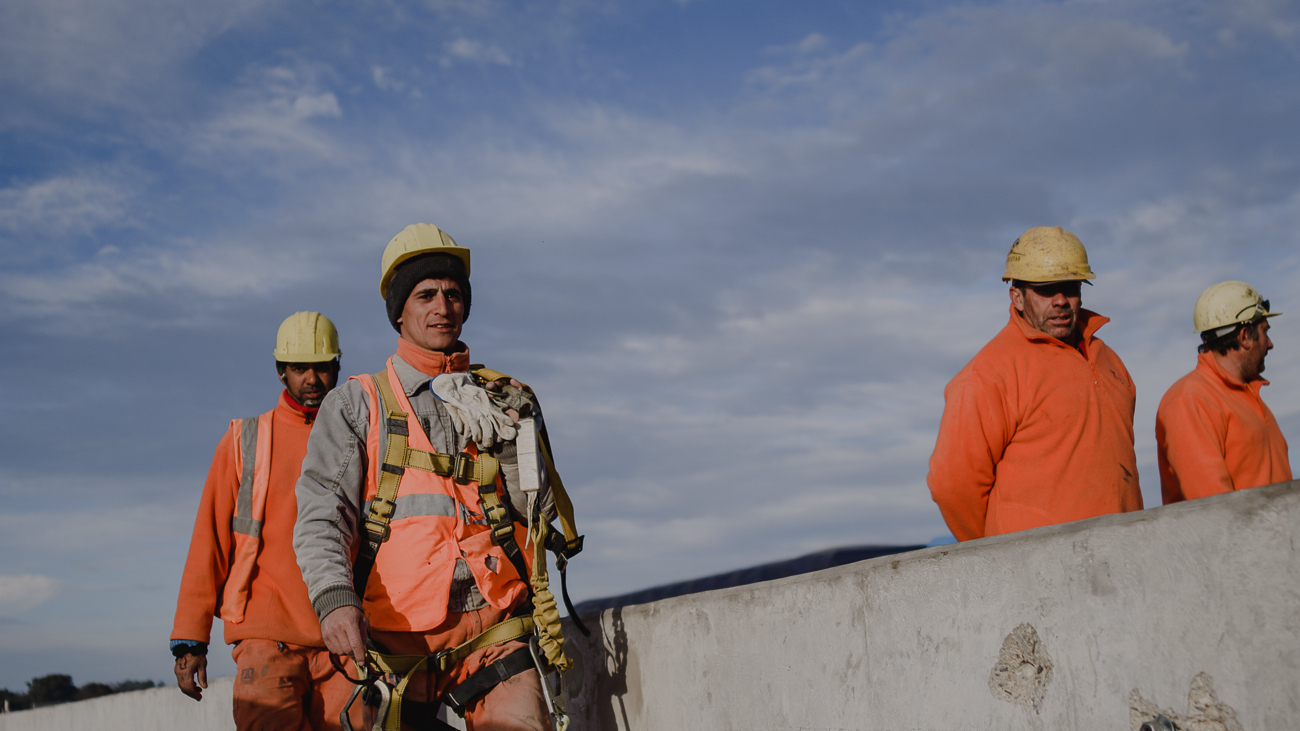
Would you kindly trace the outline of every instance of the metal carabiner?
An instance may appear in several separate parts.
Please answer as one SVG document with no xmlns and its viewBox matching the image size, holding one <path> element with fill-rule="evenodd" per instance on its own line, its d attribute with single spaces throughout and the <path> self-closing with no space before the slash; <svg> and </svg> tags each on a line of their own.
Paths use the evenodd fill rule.
<svg viewBox="0 0 1300 731">
<path fill-rule="evenodd" d="M 380 702 L 371 731 L 383 731 L 384 727 L 384 723 L 389 709 L 392 691 L 389 685 L 381 677 L 375 679 L 374 686 L 377 688 L 380 695 Z"/>
<path fill-rule="evenodd" d="M 542 661 L 538 637 L 535 633 L 529 640 L 529 650 L 539 675 L 539 679 L 543 692 L 544 699 L 553 723 L 554 731 L 567 731 L 570 721 L 568 715 L 562 710 L 557 709 L 547 678 L 545 665 Z"/>
</svg>

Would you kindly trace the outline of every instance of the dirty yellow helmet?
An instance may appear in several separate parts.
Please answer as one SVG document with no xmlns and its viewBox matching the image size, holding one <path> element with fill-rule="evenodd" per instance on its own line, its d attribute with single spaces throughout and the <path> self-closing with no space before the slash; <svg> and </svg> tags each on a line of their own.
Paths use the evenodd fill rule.
<svg viewBox="0 0 1300 731">
<path fill-rule="evenodd" d="M 1194 309 L 1194 326 L 1196 332 L 1203 333 L 1214 330 L 1213 337 L 1220 337 L 1238 324 L 1278 315 L 1282 313 L 1269 311 L 1269 301 L 1263 299 L 1256 289 L 1243 281 L 1229 280 L 1210 286 L 1199 296 Z"/>
<path fill-rule="evenodd" d="M 388 286 L 398 266 L 416 256 L 433 253 L 446 253 L 456 256 L 464 263 L 466 277 L 470 271 L 470 250 L 457 244 L 448 234 L 431 224 L 417 223 L 408 226 L 390 240 L 383 254 L 381 262 L 381 296 L 387 301 Z"/>
<path fill-rule="evenodd" d="M 286 363 L 305 363 L 329 361 L 338 358 L 340 354 L 337 331 L 334 325 L 328 318 L 317 312 L 304 311 L 295 313 L 283 321 L 277 333 L 276 348 L 273 352 L 276 361 Z"/>
<path fill-rule="evenodd" d="M 1085 248 L 1075 235 L 1059 227 L 1035 227 L 1029 229 L 1014 242 L 1008 254 L 1003 281 L 1045 282 L 1091 280 L 1096 276 L 1090 268 Z"/>
</svg>

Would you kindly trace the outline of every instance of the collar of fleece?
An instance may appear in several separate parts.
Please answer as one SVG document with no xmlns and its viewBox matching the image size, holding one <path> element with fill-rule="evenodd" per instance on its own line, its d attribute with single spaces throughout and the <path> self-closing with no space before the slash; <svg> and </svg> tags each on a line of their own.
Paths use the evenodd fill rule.
<svg viewBox="0 0 1300 731">
<path fill-rule="evenodd" d="M 304 415 L 306 423 L 310 423 L 314 421 L 319 411 L 319 407 L 307 407 L 300 404 L 295 400 L 286 387 L 282 393 L 282 402 L 295 411 Z"/>
<path fill-rule="evenodd" d="M 411 343 L 403 338 L 398 338 L 396 355 L 422 373 L 431 377 L 446 373 L 467 372 L 470 364 L 468 348 L 464 343 L 458 341 L 457 346 L 461 350 L 449 354 L 425 349 Z"/>
</svg>

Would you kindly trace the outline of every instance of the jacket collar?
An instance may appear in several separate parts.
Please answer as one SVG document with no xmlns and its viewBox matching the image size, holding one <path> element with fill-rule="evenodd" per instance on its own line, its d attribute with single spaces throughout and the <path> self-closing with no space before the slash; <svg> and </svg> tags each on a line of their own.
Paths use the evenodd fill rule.
<svg viewBox="0 0 1300 731">
<path fill-rule="evenodd" d="M 1046 344 L 1055 344 L 1068 349 L 1078 351 L 1066 343 L 1054 337 L 1040 331 L 1030 326 L 1013 305 L 1009 305 L 1010 320 L 1019 330 L 1026 339 L 1032 342 L 1040 342 Z M 1091 354 L 1092 350 L 1091 346 L 1095 333 L 1111 319 L 1087 309 L 1081 307 L 1079 327 L 1081 334 L 1081 341 L 1084 345 L 1085 352 Z"/>
<path fill-rule="evenodd" d="M 319 408 L 311 408 L 302 406 L 292 399 L 286 387 L 281 394 L 276 407 L 277 417 L 282 417 L 289 422 L 293 423 L 311 425 L 315 419 Z"/>
<path fill-rule="evenodd" d="M 1213 374 L 1215 378 L 1231 389 L 1246 390 L 1257 394 L 1262 386 L 1269 385 L 1269 381 L 1260 377 L 1248 383 L 1244 383 L 1239 379 L 1228 372 L 1210 351 L 1198 355 L 1198 369 L 1204 369 Z"/>
<path fill-rule="evenodd" d="M 399 354 L 395 354 L 392 359 L 394 370 L 408 398 L 412 397 L 423 387 L 427 386 L 430 382 L 432 377 L 441 373 L 467 372 L 469 368 L 469 354 L 467 349 L 444 357 L 441 353 L 433 354 L 446 359 L 443 367 L 439 372 L 431 375 L 411 364 Z"/>
</svg>

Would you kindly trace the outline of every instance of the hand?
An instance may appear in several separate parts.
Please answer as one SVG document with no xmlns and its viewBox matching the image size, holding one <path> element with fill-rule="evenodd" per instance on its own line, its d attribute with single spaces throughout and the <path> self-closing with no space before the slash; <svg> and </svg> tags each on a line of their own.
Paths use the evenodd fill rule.
<svg viewBox="0 0 1300 731">
<path fill-rule="evenodd" d="M 501 381 L 491 381 L 484 384 L 483 388 L 495 396 L 501 395 L 503 388 Z M 504 413 L 511 418 L 512 422 L 517 424 L 520 420 L 520 413 L 516 408 L 503 408 Z M 516 389 L 522 392 L 523 384 L 516 379 L 512 378 L 508 382 Z"/>
<path fill-rule="evenodd" d="M 354 606 L 344 606 L 331 612 L 321 622 L 322 637 L 329 651 L 337 655 L 350 656 L 359 664 L 364 664 L 366 660 L 366 645 L 369 622 L 360 609 Z"/>
<path fill-rule="evenodd" d="M 198 655 L 188 654 L 177 657 L 174 669 L 181 692 L 197 701 L 202 701 L 202 690 L 208 687 L 206 671 L 207 663 L 206 655 Z"/>
</svg>

